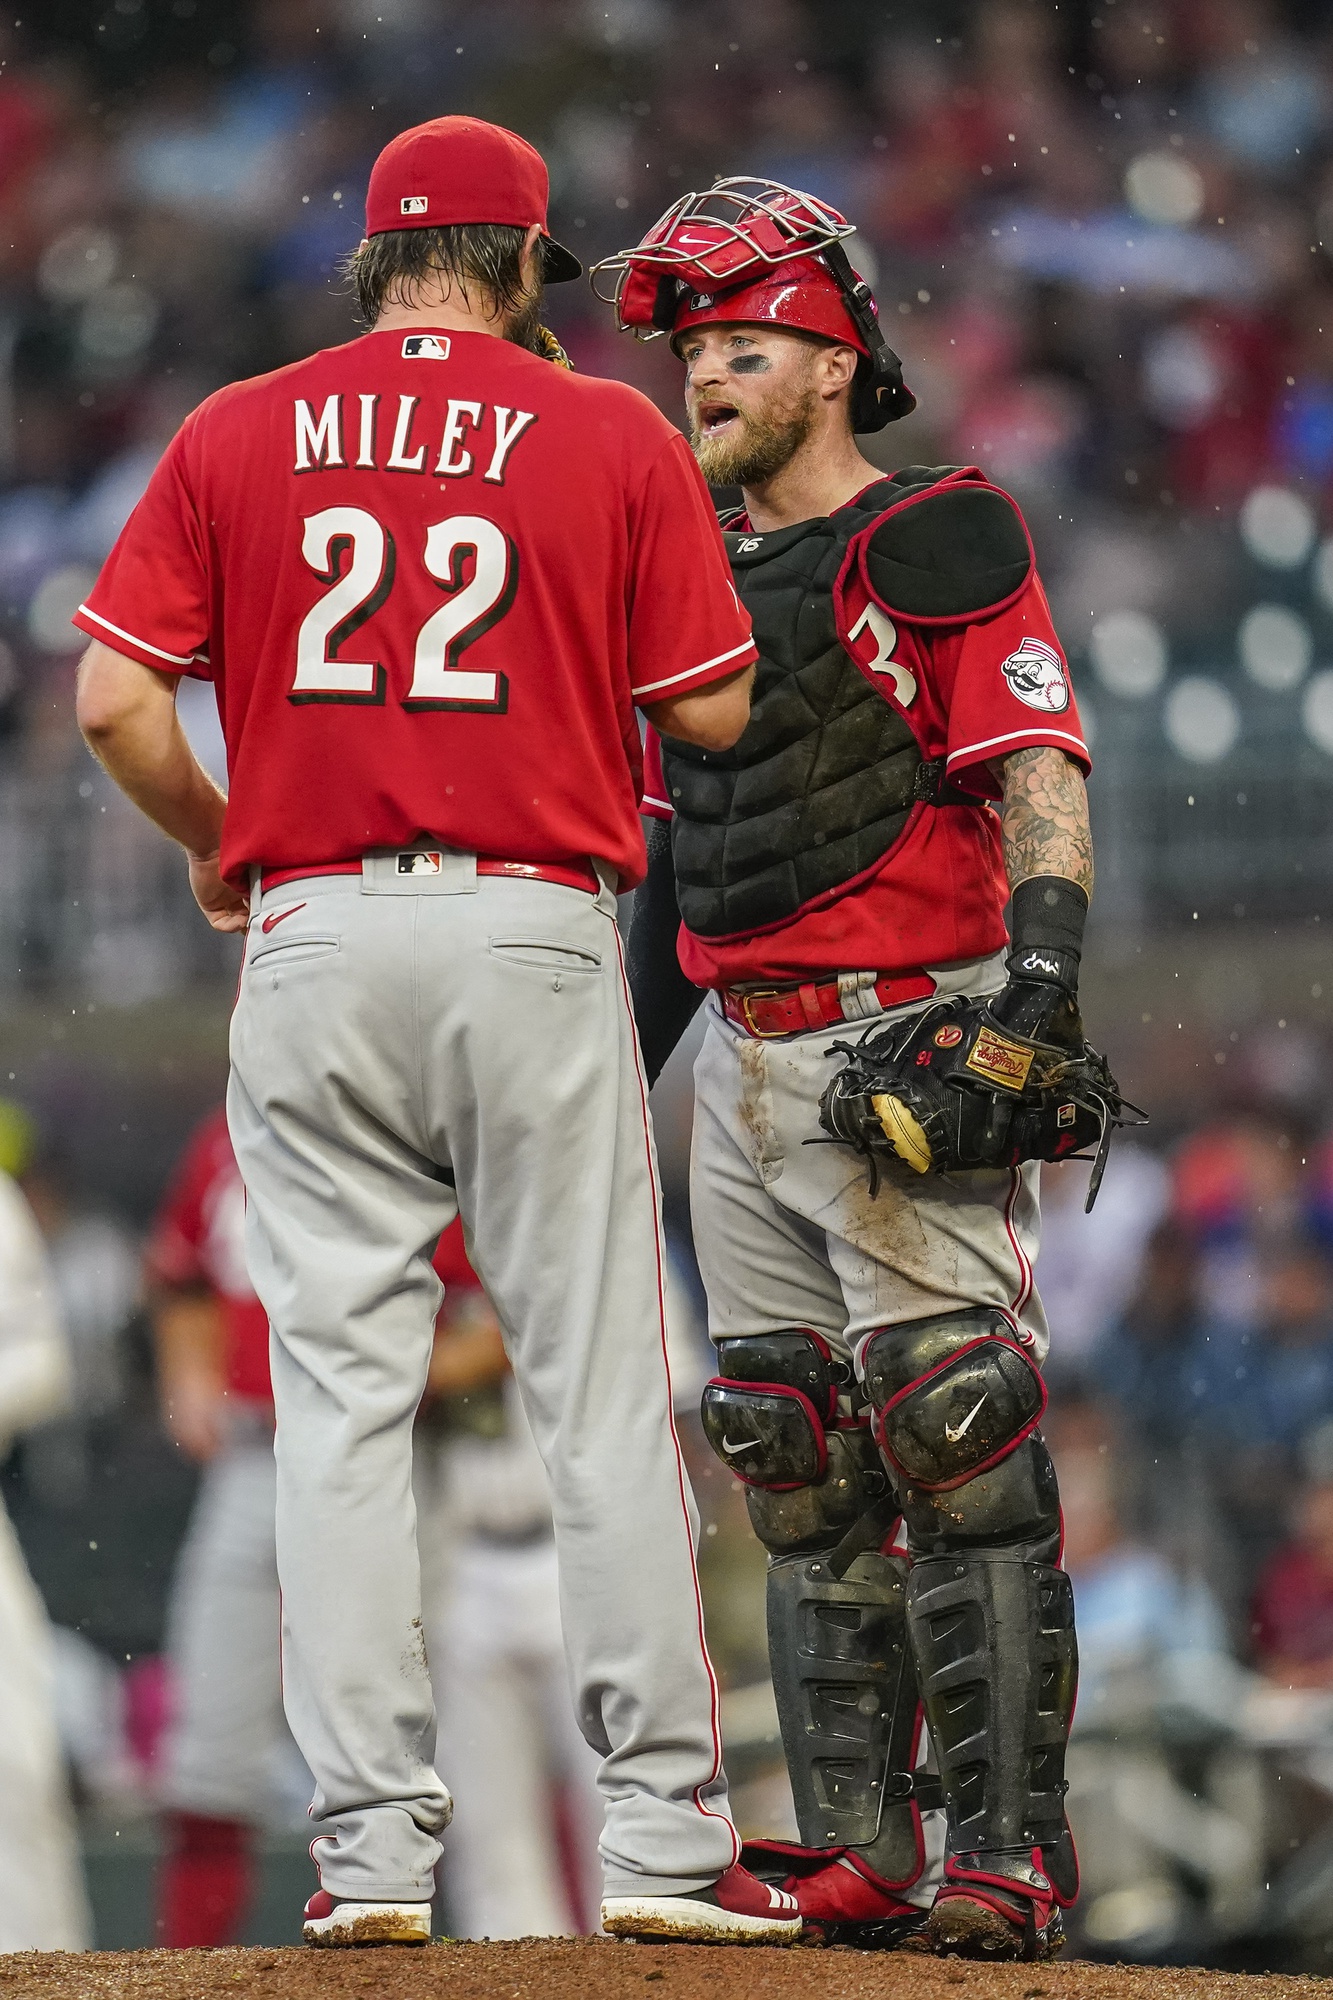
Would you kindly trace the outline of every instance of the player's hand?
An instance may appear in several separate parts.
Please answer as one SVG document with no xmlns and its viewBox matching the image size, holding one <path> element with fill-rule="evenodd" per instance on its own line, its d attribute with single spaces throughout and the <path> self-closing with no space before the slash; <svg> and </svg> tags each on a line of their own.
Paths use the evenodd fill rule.
<svg viewBox="0 0 1333 2000">
<path fill-rule="evenodd" d="M 212 928 L 223 933 L 245 932 L 249 919 L 249 899 L 224 880 L 220 872 L 218 854 L 203 857 L 189 856 L 189 874 L 192 891 L 199 906 Z"/>
<path fill-rule="evenodd" d="M 1083 1049 L 1085 1038 L 1076 991 L 1052 981 L 1025 980 L 1011 975 L 1006 985 L 989 1003 L 992 1015 L 1004 1025 L 1033 1040 L 1076 1050 Z"/>
<path fill-rule="evenodd" d="M 191 1458 L 200 1463 L 207 1463 L 217 1455 L 225 1442 L 227 1406 L 224 1385 L 211 1371 L 192 1369 L 178 1371 L 161 1389 L 162 1416 L 170 1438 Z"/>
</svg>

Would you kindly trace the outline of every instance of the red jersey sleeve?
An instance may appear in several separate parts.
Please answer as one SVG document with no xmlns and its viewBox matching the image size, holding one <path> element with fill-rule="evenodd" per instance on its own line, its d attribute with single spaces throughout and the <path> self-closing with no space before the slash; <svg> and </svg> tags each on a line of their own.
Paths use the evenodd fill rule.
<svg viewBox="0 0 1333 2000">
<path fill-rule="evenodd" d="M 655 729 L 648 725 L 644 742 L 644 772 L 641 811 L 644 816 L 667 820 L 673 817 L 673 809 L 669 800 L 663 768 L 660 737 Z"/>
<path fill-rule="evenodd" d="M 631 692 L 636 703 L 648 705 L 694 691 L 740 670 L 757 659 L 749 618 L 736 595 L 712 501 L 686 440 L 677 432 L 656 456 L 634 500 L 631 518 L 629 649 Z"/>
<path fill-rule="evenodd" d="M 1041 584 L 1035 574 L 1015 602 L 995 617 L 970 623 L 962 636 L 948 707 L 947 768 L 950 779 L 985 797 L 1000 797 L 1000 788 L 984 765 L 1029 747 L 1050 746 L 1064 751 L 1086 774 L 1091 767 L 1067 667 Z"/>
<path fill-rule="evenodd" d="M 74 614 L 73 623 L 87 635 L 148 667 L 169 673 L 209 679 L 209 584 L 206 541 L 190 486 L 188 449 L 194 421 L 190 419 L 169 445 L 112 550 L 86 603 Z"/>
</svg>

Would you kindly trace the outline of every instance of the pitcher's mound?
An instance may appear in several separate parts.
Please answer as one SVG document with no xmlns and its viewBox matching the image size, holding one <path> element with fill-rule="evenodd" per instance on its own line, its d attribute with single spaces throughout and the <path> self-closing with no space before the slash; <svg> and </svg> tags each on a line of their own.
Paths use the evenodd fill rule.
<svg viewBox="0 0 1333 2000">
<path fill-rule="evenodd" d="M 440 1942 L 427 1947 L 343 1950 L 239 1949 L 72 1954 L 29 1953 L 0 1956 L 0 2000 L 237 2000 L 466 2000 L 730 2000 L 1333 2000 L 1333 1990 L 1325 1979 L 1051 1962 L 1001 1967 L 834 1949 L 623 1944 L 605 1940 L 531 1940 L 507 1942 Z"/>
</svg>

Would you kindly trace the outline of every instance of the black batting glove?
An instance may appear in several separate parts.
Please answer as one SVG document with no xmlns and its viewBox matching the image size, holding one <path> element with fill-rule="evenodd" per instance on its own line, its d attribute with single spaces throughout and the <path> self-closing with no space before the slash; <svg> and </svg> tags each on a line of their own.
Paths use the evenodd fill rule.
<svg viewBox="0 0 1333 2000">
<path fill-rule="evenodd" d="M 998 1023 L 1027 1038 L 1070 1048 L 1083 1046 L 1084 1034 L 1078 1003 L 1077 988 L 1084 928 L 1089 905 L 1085 890 L 1062 876 L 1031 877 L 1018 885 L 1012 895 L 1012 942 L 1006 961 L 1008 984 L 988 1004 Z"/>
</svg>

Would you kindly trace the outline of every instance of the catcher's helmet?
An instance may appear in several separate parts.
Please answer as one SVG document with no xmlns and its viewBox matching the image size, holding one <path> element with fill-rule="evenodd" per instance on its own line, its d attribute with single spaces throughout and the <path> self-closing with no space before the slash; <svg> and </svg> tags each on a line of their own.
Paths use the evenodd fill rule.
<svg viewBox="0 0 1333 2000">
<path fill-rule="evenodd" d="M 814 197 L 772 181 L 735 176 L 717 181 L 708 191 L 683 195 L 635 247 L 596 264 L 590 276 L 614 274 L 615 292 L 597 294 L 616 306 L 619 324 L 648 339 L 666 333 L 674 343 L 689 327 L 712 322 L 769 323 L 848 343 L 861 352 L 852 405 L 853 429 L 868 433 L 912 412 L 916 400 L 903 383 L 901 364 L 883 338 L 871 289 L 852 267 L 842 243 L 855 229 L 835 209 Z"/>
</svg>

